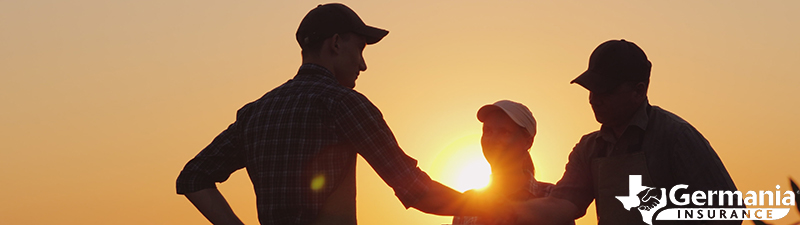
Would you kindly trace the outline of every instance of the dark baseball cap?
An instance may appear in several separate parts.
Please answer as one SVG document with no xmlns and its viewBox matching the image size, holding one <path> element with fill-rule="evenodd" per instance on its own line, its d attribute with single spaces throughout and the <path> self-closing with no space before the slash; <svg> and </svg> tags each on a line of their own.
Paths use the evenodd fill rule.
<svg viewBox="0 0 800 225">
<path fill-rule="evenodd" d="M 328 4 L 322 4 L 311 10 L 303 19 L 300 24 L 296 33 L 296 39 L 301 46 L 305 46 L 306 44 L 326 39 L 337 33 L 351 32 L 362 35 L 366 38 L 367 44 L 375 44 L 388 34 L 387 30 L 382 29 L 366 25 L 354 11 L 345 5 L 338 3 L 330 3 Z"/>
<path fill-rule="evenodd" d="M 623 39 L 619 40 L 610 40 L 603 43 L 596 48 L 590 56 L 588 69 L 569 83 L 577 83 L 592 92 L 599 93 L 605 93 L 628 81 L 649 81 L 651 68 L 651 63 L 647 58 L 643 50 L 633 43 Z"/>
</svg>

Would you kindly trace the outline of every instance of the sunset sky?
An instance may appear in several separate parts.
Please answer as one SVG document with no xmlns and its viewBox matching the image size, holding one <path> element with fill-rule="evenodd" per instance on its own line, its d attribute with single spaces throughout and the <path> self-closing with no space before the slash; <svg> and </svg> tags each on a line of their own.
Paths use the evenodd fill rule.
<svg viewBox="0 0 800 225">
<path fill-rule="evenodd" d="M 363 52 L 369 70 L 361 73 L 356 88 L 380 108 L 404 151 L 435 179 L 462 191 L 489 176 L 477 145 L 482 127 L 475 115 L 479 107 L 506 98 L 529 106 L 540 126 L 531 152 L 539 181 L 557 182 L 563 173 L 568 154 L 581 136 L 599 128 L 588 103 L 588 91 L 568 82 L 587 69 L 589 55 L 598 44 L 610 39 L 627 39 L 643 48 L 653 65 L 649 101 L 676 114 L 693 124 L 712 144 L 740 190 L 789 190 L 788 177 L 800 180 L 800 148 L 796 142 L 800 136 L 800 73 L 800 1 L 406 1 L 346 1 L 367 24 L 390 30 L 389 35 Z M 182 196 L 175 194 L 175 179 L 184 165 L 235 119 L 236 110 L 294 76 L 301 62 L 300 49 L 293 36 L 304 15 L 322 1 L 173 1 L 169 0 L 113 1 L 1 0 L 0 9 L 0 169 L 0 224 L 211 224 Z M 451 217 L 433 216 L 405 207 L 361 157 L 357 165 L 358 215 L 359 224 L 450 224 Z M 243 169 L 218 186 L 245 224 L 258 224 L 253 187 Z M 790 224 L 800 220 L 800 215 L 794 207 L 787 217 L 774 224 Z M 596 224 L 594 206 L 577 224 Z"/>
</svg>

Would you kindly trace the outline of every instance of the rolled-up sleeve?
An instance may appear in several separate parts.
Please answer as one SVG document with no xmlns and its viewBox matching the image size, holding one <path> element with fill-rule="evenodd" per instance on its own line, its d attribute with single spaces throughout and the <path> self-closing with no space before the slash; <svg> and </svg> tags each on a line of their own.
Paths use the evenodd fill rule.
<svg viewBox="0 0 800 225">
<path fill-rule="evenodd" d="M 405 154 L 398 144 L 394 136 L 379 110 L 368 100 L 363 95 L 355 94 L 343 99 L 336 112 L 340 112 L 337 116 L 336 125 L 347 141 L 351 143 L 355 149 L 371 166 L 388 185 L 394 189 L 395 194 L 406 208 L 411 207 L 428 192 L 429 186 L 432 181 L 427 174 L 418 168 L 416 160 Z"/>
<path fill-rule="evenodd" d="M 186 194 L 209 188 L 216 188 L 216 182 L 222 182 L 228 179 L 231 173 L 245 166 L 245 160 L 241 149 L 239 149 L 235 142 L 235 131 L 236 123 L 232 123 L 226 130 L 221 133 L 205 148 L 185 165 L 177 179 L 176 184 L 177 194 Z"/>
</svg>

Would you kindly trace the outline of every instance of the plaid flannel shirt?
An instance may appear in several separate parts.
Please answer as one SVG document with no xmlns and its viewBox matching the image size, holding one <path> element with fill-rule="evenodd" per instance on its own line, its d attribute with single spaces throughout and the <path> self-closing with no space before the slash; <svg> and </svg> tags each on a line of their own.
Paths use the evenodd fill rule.
<svg viewBox="0 0 800 225">
<path fill-rule="evenodd" d="M 259 99 L 244 106 L 237 112 L 236 121 L 220 134 L 204 149 L 185 165 L 176 182 L 177 193 L 184 194 L 210 188 L 217 188 L 215 182 L 223 182 L 236 170 L 246 167 L 256 193 L 259 219 L 262 224 L 307 224 L 314 220 L 328 197 L 349 173 L 356 173 L 353 169 L 357 154 L 361 155 L 387 184 L 394 189 L 396 195 L 407 209 L 426 194 L 431 178 L 417 167 L 417 161 L 403 152 L 379 110 L 363 94 L 339 85 L 333 74 L 323 67 L 312 64 L 303 64 L 294 78 L 269 92 Z"/>
</svg>

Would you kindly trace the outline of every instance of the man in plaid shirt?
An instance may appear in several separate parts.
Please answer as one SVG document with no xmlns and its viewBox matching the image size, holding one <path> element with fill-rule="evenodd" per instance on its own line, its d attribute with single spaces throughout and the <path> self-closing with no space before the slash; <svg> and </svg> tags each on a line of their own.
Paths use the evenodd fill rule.
<svg viewBox="0 0 800 225">
<path fill-rule="evenodd" d="M 225 181 L 236 170 L 246 167 L 256 193 L 259 219 L 262 224 L 356 224 L 355 203 L 355 174 L 356 154 L 360 154 L 395 192 L 398 198 L 406 208 L 413 207 L 425 212 L 443 215 L 475 215 L 495 217 L 493 210 L 504 209 L 504 205 L 467 199 L 464 195 L 430 179 L 428 175 L 417 167 L 417 161 L 402 151 L 378 109 L 362 94 L 352 89 L 360 72 L 367 69 L 362 53 L 366 45 L 379 42 L 389 31 L 365 25 L 355 12 L 341 4 L 325 4 L 317 7 L 308 13 L 299 26 L 296 37 L 302 49 L 303 63 L 295 77 L 239 110 L 235 121 L 184 167 L 177 180 L 177 193 L 185 195 L 213 224 L 242 224 L 214 184 Z"/>
</svg>

